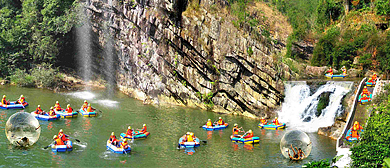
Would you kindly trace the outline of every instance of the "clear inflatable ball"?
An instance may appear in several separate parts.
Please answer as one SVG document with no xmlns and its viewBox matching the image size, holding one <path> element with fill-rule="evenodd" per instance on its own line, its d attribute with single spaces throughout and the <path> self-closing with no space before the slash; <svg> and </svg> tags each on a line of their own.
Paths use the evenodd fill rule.
<svg viewBox="0 0 390 168">
<path fill-rule="evenodd" d="M 281 152 L 285 158 L 290 158 L 290 156 L 294 159 L 300 160 L 301 159 L 307 158 L 310 154 L 312 148 L 312 144 L 308 135 L 304 132 L 297 130 L 293 130 L 286 133 L 281 140 L 280 144 L 280 148 Z M 298 158 L 296 157 L 297 155 L 294 156 L 294 152 L 295 150 L 295 154 L 298 154 L 299 149 L 303 150 L 304 156 L 303 155 Z M 293 147 L 293 151 L 291 147 Z"/>
<path fill-rule="evenodd" d="M 39 122 L 34 116 L 29 113 L 23 112 L 19 112 L 14 114 L 8 119 L 5 129 L 6 136 L 10 143 L 17 146 L 23 146 L 25 147 L 33 145 L 34 143 L 38 141 L 40 134 L 41 130 Z"/>
</svg>

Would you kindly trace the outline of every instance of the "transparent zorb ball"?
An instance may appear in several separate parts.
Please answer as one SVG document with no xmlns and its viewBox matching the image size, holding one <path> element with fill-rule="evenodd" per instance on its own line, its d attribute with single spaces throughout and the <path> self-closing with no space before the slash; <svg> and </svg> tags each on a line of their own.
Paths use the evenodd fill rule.
<svg viewBox="0 0 390 168">
<path fill-rule="evenodd" d="M 301 148 L 304 153 L 304 158 L 308 157 L 310 153 L 312 148 L 312 144 L 308 135 L 304 132 L 297 130 L 293 130 L 286 133 L 281 140 L 280 145 L 280 150 L 284 157 L 289 158 L 288 152 L 290 152 L 290 156 L 294 157 L 294 152 L 292 151 L 291 146 L 291 144 L 295 151 L 297 154 L 297 149 Z"/>
<path fill-rule="evenodd" d="M 8 119 L 8 120 L 6 124 L 5 131 L 7 138 L 10 142 L 12 144 L 18 146 L 30 146 L 37 142 L 39 138 L 41 130 L 39 122 L 34 116 L 29 113 L 23 112 L 19 112 L 14 114 Z"/>
</svg>

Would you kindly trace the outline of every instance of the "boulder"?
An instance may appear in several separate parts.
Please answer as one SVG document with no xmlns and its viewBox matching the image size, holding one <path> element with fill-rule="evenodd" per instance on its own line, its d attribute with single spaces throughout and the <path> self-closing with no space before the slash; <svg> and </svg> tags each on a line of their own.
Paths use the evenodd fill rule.
<svg viewBox="0 0 390 168">
<path fill-rule="evenodd" d="M 307 66 L 305 70 L 305 73 L 309 76 L 320 76 L 324 75 L 326 71 L 329 68 L 326 66 L 321 67 L 311 66 Z"/>
</svg>

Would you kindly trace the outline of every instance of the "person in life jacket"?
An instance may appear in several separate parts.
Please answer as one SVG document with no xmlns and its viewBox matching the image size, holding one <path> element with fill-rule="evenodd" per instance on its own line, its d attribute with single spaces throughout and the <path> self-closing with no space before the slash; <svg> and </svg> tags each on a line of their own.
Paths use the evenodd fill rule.
<svg viewBox="0 0 390 168">
<path fill-rule="evenodd" d="M 371 99 L 365 94 L 363 94 L 363 98 L 362 96 L 361 100 L 366 100 L 370 101 Z"/>
<path fill-rule="evenodd" d="M 82 108 L 85 112 L 86 111 L 88 107 L 88 103 L 87 100 L 85 100 L 83 105 Z"/>
<path fill-rule="evenodd" d="M 114 132 L 112 132 L 110 137 L 109 140 L 112 145 L 117 146 L 118 144 L 118 139 L 117 141 L 115 134 L 114 136 Z"/>
<path fill-rule="evenodd" d="M 132 131 L 131 126 L 128 126 L 127 133 L 126 131 L 126 136 L 128 136 L 132 137 L 133 135 L 133 129 Z"/>
<path fill-rule="evenodd" d="M 265 120 L 263 116 L 260 120 L 260 124 L 265 125 L 267 124 L 267 120 L 266 119 Z"/>
<path fill-rule="evenodd" d="M 326 72 L 329 73 L 331 75 L 333 75 L 333 71 L 332 67 L 329 67 L 329 70 Z"/>
<path fill-rule="evenodd" d="M 363 129 L 363 128 L 359 123 L 358 121 L 355 121 L 353 126 L 352 129 L 352 130 L 356 130 L 359 131 Z"/>
<path fill-rule="evenodd" d="M 374 73 L 372 77 L 372 78 L 375 82 L 377 79 L 377 75 L 374 71 Z"/>
<path fill-rule="evenodd" d="M 43 111 L 40 106 L 39 104 L 36 109 L 35 114 L 41 114 Z"/>
<path fill-rule="evenodd" d="M 277 117 L 275 117 L 275 120 L 274 118 L 273 122 L 275 125 L 280 125 Z"/>
<path fill-rule="evenodd" d="M 147 132 L 147 129 L 146 124 L 143 124 L 143 125 L 142 129 L 136 129 L 139 130 L 138 133 L 139 134 L 141 134 Z"/>
<path fill-rule="evenodd" d="M 51 107 L 49 113 L 50 117 L 51 116 L 57 115 L 56 114 L 54 110 L 54 107 Z"/>
<path fill-rule="evenodd" d="M 357 131 L 359 130 L 356 130 L 352 129 L 351 132 L 351 137 L 353 138 L 357 138 L 357 140 L 360 136 L 359 132 Z"/>
<path fill-rule="evenodd" d="M 60 138 L 63 142 L 64 140 L 64 142 L 69 140 L 69 139 L 65 137 L 69 137 L 69 135 L 64 134 L 62 129 L 61 128 L 58 134 L 58 138 Z"/>
<path fill-rule="evenodd" d="M 369 95 L 372 94 L 368 91 L 367 86 L 364 86 L 363 90 L 362 91 L 362 95 L 365 94 Z"/>
<path fill-rule="evenodd" d="M 3 95 L 3 97 L 1 101 L 1 104 L 4 105 L 9 105 L 10 104 L 9 101 L 6 101 L 6 95 Z"/>
<path fill-rule="evenodd" d="M 246 135 L 242 137 L 244 138 L 252 138 L 253 137 L 253 133 L 252 130 L 250 130 L 243 135 Z"/>
<path fill-rule="evenodd" d="M 60 106 L 59 101 L 56 101 L 55 106 L 54 107 L 56 111 L 58 111 L 62 110 Z"/>
<path fill-rule="evenodd" d="M 121 148 L 126 149 L 129 147 L 128 144 L 127 138 L 126 138 L 120 143 L 121 147 Z"/>
<path fill-rule="evenodd" d="M 70 104 L 68 104 L 66 110 L 64 110 L 68 113 L 72 113 L 73 111 L 73 110 L 70 106 Z"/>
<path fill-rule="evenodd" d="M 188 137 L 190 134 L 190 132 L 187 132 L 184 136 L 183 134 L 182 141 L 183 142 L 188 142 Z"/>
<path fill-rule="evenodd" d="M 238 128 L 238 124 L 235 123 L 233 129 L 232 128 L 233 136 L 236 137 L 242 137 L 237 133 L 241 132 L 245 132 L 240 130 L 243 128 L 241 127 L 242 128 Z"/>
<path fill-rule="evenodd" d="M 88 104 L 87 112 L 93 112 L 95 109 L 91 107 L 91 104 Z"/>
<path fill-rule="evenodd" d="M 54 138 L 54 145 L 65 145 L 63 141 L 62 142 L 61 138 L 58 138 L 57 135 L 54 135 L 53 140 Z"/>
<path fill-rule="evenodd" d="M 208 120 L 206 124 L 207 127 L 209 127 L 213 126 L 213 122 L 212 124 L 211 119 L 208 119 Z"/>
<path fill-rule="evenodd" d="M 369 78 L 369 80 L 367 82 L 375 84 L 376 82 L 373 78 Z"/>
<path fill-rule="evenodd" d="M 217 125 L 225 125 L 225 123 L 220 116 L 218 122 L 217 120 Z"/>
<path fill-rule="evenodd" d="M 346 75 L 347 73 L 347 71 L 345 66 L 344 65 L 341 69 L 343 73 L 343 75 Z"/>
<path fill-rule="evenodd" d="M 21 95 L 19 99 L 14 103 L 17 104 L 23 104 L 25 101 L 25 99 L 23 95 Z"/>
<path fill-rule="evenodd" d="M 186 142 L 194 142 L 193 133 L 191 134 L 190 132 L 186 132 L 188 133 L 186 136 Z"/>
</svg>

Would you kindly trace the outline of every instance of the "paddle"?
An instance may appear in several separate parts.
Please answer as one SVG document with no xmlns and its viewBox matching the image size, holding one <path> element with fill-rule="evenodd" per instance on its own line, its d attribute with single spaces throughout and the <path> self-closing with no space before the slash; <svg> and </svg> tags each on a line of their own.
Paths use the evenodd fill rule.
<svg viewBox="0 0 390 168">
<path fill-rule="evenodd" d="M 39 129 L 41 126 L 40 124 L 35 130 Z"/>
<path fill-rule="evenodd" d="M 54 143 L 54 140 L 52 143 L 45 147 L 43 148 L 46 149 Z"/>
<path fill-rule="evenodd" d="M 77 141 L 78 142 L 79 142 L 81 141 L 77 139 L 70 136 L 69 137 Z"/>
</svg>

